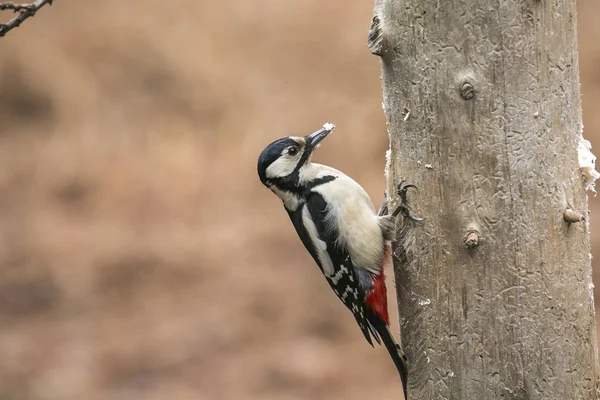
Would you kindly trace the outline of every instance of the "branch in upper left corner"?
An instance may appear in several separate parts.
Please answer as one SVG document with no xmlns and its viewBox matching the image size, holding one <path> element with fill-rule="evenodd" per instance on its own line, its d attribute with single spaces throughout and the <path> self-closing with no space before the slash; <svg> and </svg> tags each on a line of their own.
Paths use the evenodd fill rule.
<svg viewBox="0 0 600 400">
<path fill-rule="evenodd" d="M 0 2 L 0 10 L 11 10 L 18 15 L 5 23 L 0 23 L 0 37 L 5 36 L 7 32 L 19 26 L 27 19 L 34 16 L 39 9 L 48 4 L 51 5 L 53 0 L 39 0 L 28 4 L 18 4 L 11 2 Z"/>
</svg>

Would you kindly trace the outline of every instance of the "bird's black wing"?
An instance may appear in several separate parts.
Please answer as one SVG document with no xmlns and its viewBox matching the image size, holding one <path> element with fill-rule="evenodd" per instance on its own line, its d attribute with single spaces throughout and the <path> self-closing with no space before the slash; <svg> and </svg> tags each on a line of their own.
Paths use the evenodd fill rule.
<svg viewBox="0 0 600 400">
<path fill-rule="evenodd" d="M 406 382 L 407 372 L 405 359 L 389 330 L 385 321 L 365 306 L 365 295 L 373 290 L 373 278 L 369 272 L 361 268 L 357 268 L 353 265 L 350 255 L 343 247 L 337 246 L 339 234 L 333 226 L 327 226 L 327 205 L 320 193 L 312 192 L 307 196 L 306 203 L 293 212 L 287 211 L 303 243 L 325 276 L 331 288 L 353 314 L 362 332 L 369 344 L 373 345 L 371 335 L 379 344 L 383 341 L 395 364 L 402 380 L 404 393 L 406 399 Z M 316 230 L 319 239 L 325 243 L 327 255 L 331 262 L 327 265 L 319 259 L 323 252 L 316 248 L 311 235 Z M 310 221 L 305 220 L 310 217 Z"/>
<path fill-rule="evenodd" d="M 365 296 L 372 288 L 372 280 L 367 271 L 355 268 L 347 251 L 342 247 L 337 245 L 339 234 L 333 226 L 326 226 L 327 214 L 327 205 L 321 194 L 312 191 L 307 197 L 305 205 L 295 213 L 289 213 L 294 225 L 305 246 L 320 268 L 334 292 L 343 303 L 353 314 L 360 328 L 368 342 L 372 345 L 370 331 L 379 343 L 379 337 L 367 319 L 365 307 Z M 315 227 L 319 240 L 323 242 L 326 247 L 326 252 L 320 251 L 315 246 L 311 237 L 311 230 L 314 234 Z M 330 258 L 324 262 L 320 258 L 320 254 Z M 312 222 L 313 226 L 306 226 Z"/>
</svg>

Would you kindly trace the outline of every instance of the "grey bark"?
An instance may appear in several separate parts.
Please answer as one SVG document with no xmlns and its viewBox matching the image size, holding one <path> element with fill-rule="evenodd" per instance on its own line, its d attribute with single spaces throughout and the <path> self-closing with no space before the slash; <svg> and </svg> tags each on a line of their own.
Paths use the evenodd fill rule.
<svg viewBox="0 0 600 400">
<path fill-rule="evenodd" d="M 409 361 L 409 399 L 597 399 L 598 364 L 589 234 L 587 199 L 576 153 L 582 130 L 576 35 L 576 0 L 437 0 L 377 0 L 369 38 L 369 50 L 382 58 L 384 105 L 391 145 L 388 186 L 393 187 L 403 178 L 420 187 L 410 195 L 414 212 L 426 220 L 405 225 L 399 230 L 394 259 L 403 346 Z"/>
</svg>

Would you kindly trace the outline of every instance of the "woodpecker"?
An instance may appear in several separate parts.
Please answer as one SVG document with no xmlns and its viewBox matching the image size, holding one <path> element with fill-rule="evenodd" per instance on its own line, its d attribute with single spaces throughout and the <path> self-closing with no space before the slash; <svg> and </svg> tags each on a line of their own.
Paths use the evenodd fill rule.
<svg viewBox="0 0 600 400">
<path fill-rule="evenodd" d="M 258 174 L 262 183 L 280 198 L 303 244 L 318 266 L 336 295 L 352 313 L 368 343 L 373 346 L 372 337 L 379 344 L 384 343 L 399 373 L 406 399 L 407 368 L 405 356 L 390 331 L 384 270 L 384 266 L 391 261 L 391 241 L 394 236 L 396 216 L 401 213 L 406 217 L 416 220 L 421 219 L 413 215 L 406 202 L 406 191 L 415 185 L 401 183 L 397 190 L 403 203 L 390 215 L 386 200 L 377 214 L 367 192 L 355 181 L 343 173 L 331 167 L 311 162 L 311 155 L 321 142 L 334 128 L 334 124 L 325 124 L 322 129 L 303 137 L 293 136 L 278 139 L 267 146 L 261 153 L 258 160 Z"/>
</svg>

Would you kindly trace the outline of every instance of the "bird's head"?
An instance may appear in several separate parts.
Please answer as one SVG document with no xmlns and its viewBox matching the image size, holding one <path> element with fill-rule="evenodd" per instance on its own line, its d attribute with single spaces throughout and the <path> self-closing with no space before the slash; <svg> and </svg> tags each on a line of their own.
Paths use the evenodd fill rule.
<svg viewBox="0 0 600 400">
<path fill-rule="evenodd" d="M 268 145 L 261 153 L 258 160 L 258 174 L 262 183 L 267 186 L 276 185 L 281 186 L 281 182 L 291 186 L 298 181 L 301 170 L 310 163 L 310 157 L 319 144 L 335 127 L 333 124 L 325 123 L 322 128 L 315 132 L 303 137 L 296 136 L 292 136 L 279 139 Z"/>
</svg>

